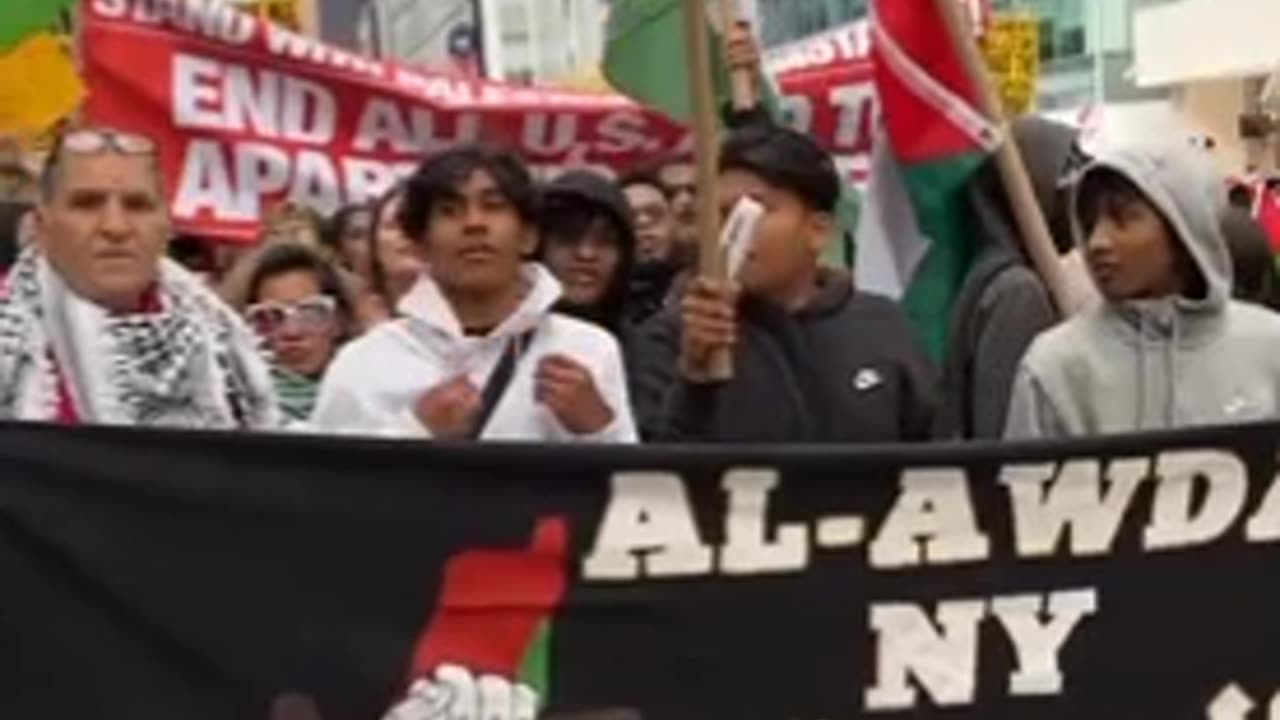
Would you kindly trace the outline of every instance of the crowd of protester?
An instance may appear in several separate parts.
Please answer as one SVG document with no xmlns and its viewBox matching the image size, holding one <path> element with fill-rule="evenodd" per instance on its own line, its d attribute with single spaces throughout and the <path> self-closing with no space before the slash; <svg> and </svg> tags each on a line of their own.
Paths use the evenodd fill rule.
<svg viewBox="0 0 1280 720">
<path fill-rule="evenodd" d="M 1060 308 L 1032 268 L 993 163 L 969 184 L 975 258 L 954 305 L 946 357 L 937 365 L 925 355 L 901 306 L 855 287 L 848 269 L 823 265 L 824 250 L 837 239 L 836 209 L 843 187 L 832 158 L 808 136 L 765 122 L 740 123 L 722 142 L 717 200 L 726 215 L 741 196 L 762 204 L 764 216 L 740 274 L 721 282 L 698 274 L 695 172 L 687 158 L 668 158 L 614 177 L 582 169 L 540 182 L 518 157 L 497 147 L 462 145 L 426 159 L 412 175 L 369 204 L 344 207 L 327 220 L 299 205 L 281 204 L 266 217 L 257 244 L 234 248 L 188 237 L 173 239 L 154 143 L 148 138 L 101 128 L 71 130 L 51 151 L 33 201 L 0 203 L 0 419 L 353 434 L 460 441 L 866 443 L 1069 437 L 1276 418 L 1280 412 L 1280 318 L 1274 311 L 1280 286 L 1265 235 L 1248 214 L 1227 204 L 1226 186 L 1197 150 L 1182 142 L 1106 148 L 1089 157 L 1070 127 L 1028 117 L 1012 128 L 1074 293 Z M 714 372 L 715 357 L 731 357 L 731 378 Z"/>
</svg>

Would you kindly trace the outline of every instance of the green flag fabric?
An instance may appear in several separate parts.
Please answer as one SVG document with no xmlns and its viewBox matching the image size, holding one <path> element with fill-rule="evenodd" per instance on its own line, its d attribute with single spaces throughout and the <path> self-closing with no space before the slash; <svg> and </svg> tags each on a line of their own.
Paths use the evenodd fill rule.
<svg viewBox="0 0 1280 720">
<path fill-rule="evenodd" d="M 46 29 L 55 22 L 62 11 L 73 6 L 76 0 L 3 0 L 0 4 L 0 53 L 9 51 L 31 34 Z"/>
<path fill-rule="evenodd" d="M 658 109 L 677 121 L 691 122 L 694 116 L 688 83 L 690 65 L 685 46 L 683 0 L 616 0 L 611 9 L 607 27 L 604 63 L 604 75 L 613 87 L 644 105 Z M 729 98 L 728 76 L 720 49 L 720 37 L 709 29 L 713 80 L 718 106 Z"/>
<path fill-rule="evenodd" d="M 688 81 L 688 65 L 684 39 L 683 0 L 615 0 L 609 17 L 603 74 L 614 88 L 643 104 L 660 110 L 674 119 L 689 123 L 693 117 Z M 837 213 L 839 231 L 824 254 L 824 262 L 831 265 L 848 267 L 852 260 L 852 237 L 857 226 L 859 203 L 856 189 L 845 187 Z M 723 107 L 730 99 L 730 83 L 728 71 L 720 50 L 723 40 L 714 30 L 710 30 L 712 68 L 717 107 Z M 763 108 L 778 124 L 785 124 L 777 89 L 768 77 L 762 77 L 758 84 Z"/>
<path fill-rule="evenodd" d="M 977 88 L 967 73 L 934 0 L 874 0 L 872 18 L 874 81 L 883 121 L 873 149 L 871 175 L 859 228 L 855 276 L 859 287 L 900 299 L 927 350 L 938 361 L 945 355 L 952 305 L 973 259 L 969 206 L 964 191 L 967 182 L 999 143 L 999 131 L 978 109 Z"/>
</svg>

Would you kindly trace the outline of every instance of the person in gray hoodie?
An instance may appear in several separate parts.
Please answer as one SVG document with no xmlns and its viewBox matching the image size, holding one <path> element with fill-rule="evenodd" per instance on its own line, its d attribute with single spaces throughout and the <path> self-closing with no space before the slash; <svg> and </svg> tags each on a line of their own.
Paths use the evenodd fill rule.
<svg viewBox="0 0 1280 720">
<path fill-rule="evenodd" d="M 1204 156 L 1186 145 L 1159 147 L 1117 147 L 1101 152 L 1080 176 L 1072 196 L 1073 229 L 1104 302 L 1037 337 L 1020 364 L 1006 425 L 1005 438 L 1062 438 L 1253 421 L 1277 416 L 1280 406 L 1280 317 L 1262 308 L 1231 300 L 1232 264 L 1217 217 L 1226 199 L 1222 184 Z"/>
<path fill-rule="evenodd" d="M 935 419 L 934 434 L 941 439 L 998 439 L 1002 434 L 1019 361 L 1035 337 L 1063 319 L 1026 254 L 1014 214 L 993 157 L 978 173 L 967 190 L 974 220 L 975 258 L 954 301 L 943 368 L 943 406 Z M 1019 149 L 1038 201 L 1060 255 L 1067 255 L 1073 246 L 1062 179 L 1080 167 L 1083 156 L 1077 143 L 1078 131 L 1073 127 L 1030 115 L 1012 123 L 1012 136 Z"/>
</svg>

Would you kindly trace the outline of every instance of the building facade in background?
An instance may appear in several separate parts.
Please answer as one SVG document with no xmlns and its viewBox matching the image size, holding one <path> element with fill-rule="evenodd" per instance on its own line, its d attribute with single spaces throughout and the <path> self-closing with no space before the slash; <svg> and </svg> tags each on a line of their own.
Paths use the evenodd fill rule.
<svg viewBox="0 0 1280 720">
<path fill-rule="evenodd" d="M 1275 41 L 1276 29 L 1280 27 L 1280 3 L 1275 0 L 1232 0 L 1228 8 L 1213 0 L 1167 0 L 1145 4 L 1134 17 L 1135 56 L 1134 77 L 1139 85 L 1169 92 L 1178 111 L 1216 140 L 1216 153 L 1222 170 L 1233 173 L 1260 171 L 1270 173 L 1280 170 L 1280 138 L 1275 129 L 1242 137 L 1241 118 L 1264 116 L 1280 121 L 1280 44 Z"/>
<path fill-rule="evenodd" d="M 765 47 L 773 47 L 803 39 L 828 29 L 852 22 L 865 17 L 869 0 L 809 0 L 802 2 L 791 0 L 754 0 L 753 7 L 745 8 L 744 12 L 755 19 L 759 26 L 762 43 Z"/>
<path fill-rule="evenodd" d="M 458 48 L 471 42 L 481 58 L 487 77 L 519 83 L 553 82 L 572 77 L 599 63 L 602 54 L 606 3 L 601 0 L 367 0 L 359 11 L 355 41 L 362 50 L 379 57 L 396 58 L 415 65 L 447 68 L 458 61 Z"/>
<path fill-rule="evenodd" d="M 1140 88 L 1133 80 L 1132 16 L 1138 7 L 1151 4 L 1152 0 L 990 0 L 991 9 L 997 12 L 1025 11 L 1039 17 L 1040 25 L 1042 75 L 1038 84 L 1038 109 L 1045 111 L 1067 111 L 1093 104 L 1161 99 L 1165 94 L 1160 89 Z M 765 48 L 786 44 L 837 26 L 865 18 L 868 10 L 869 0 L 752 0 L 750 6 L 758 25 Z"/>
</svg>

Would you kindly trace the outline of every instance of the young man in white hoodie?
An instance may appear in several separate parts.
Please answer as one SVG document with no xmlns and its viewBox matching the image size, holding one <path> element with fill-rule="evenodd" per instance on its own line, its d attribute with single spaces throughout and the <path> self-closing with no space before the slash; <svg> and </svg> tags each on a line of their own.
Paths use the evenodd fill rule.
<svg viewBox="0 0 1280 720">
<path fill-rule="evenodd" d="M 333 363 L 321 389 L 312 423 L 321 431 L 452 440 L 636 442 L 619 346 L 606 330 L 550 311 L 561 295 L 560 285 L 542 265 L 523 261 L 536 251 L 536 187 L 525 166 L 510 153 L 467 145 L 428 159 L 408 181 L 399 220 L 407 233 L 417 244 L 429 268 L 398 305 L 399 317 L 346 346 Z"/>
<path fill-rule="evenodd" d="M 1280 416 L 1280 315 L 1232 300 L 1232 264 L 1218 221 L 1218 211 L 1225 203 L 1225 187 L 1205 158 L 1188 146 L 1120 147 L 1102 151 L 1081 175 L 1072 198 L 1074 231 L 1104 302 L 1037 337 L 1020 364 L 1005 431 L 1006 438 L 1061 438 L 1261 420 Z"/>
</svg>

